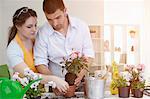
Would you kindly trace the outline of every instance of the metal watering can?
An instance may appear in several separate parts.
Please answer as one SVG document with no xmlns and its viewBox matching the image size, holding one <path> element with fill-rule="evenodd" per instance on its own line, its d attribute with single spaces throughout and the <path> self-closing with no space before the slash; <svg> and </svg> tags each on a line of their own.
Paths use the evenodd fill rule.
<svg viewBox="0 0 150 99">
<path fill-rule="evenodd" d="M 36 80 L 34 80 L 27 85 L 26 87 L 22 88 L 22 86 L 19 82 L 11 80 L 7 78 L 0 78 L 0 99 L 15 99 L 13 98 L 18 99 L 23 99 L 23 97 L 24 95 L 33 83 L 38 81 L 42 79 L 41 78 Z"/>
<path fill-rule="evenodd" d="M 85 80 L 85 89 L 86 95 L 88 99 L 104 99 L 104 95 L 105 85 L 105 80 L 95 79 L 97 78 L 91 77 L 86 77 Z"/>
</svg>

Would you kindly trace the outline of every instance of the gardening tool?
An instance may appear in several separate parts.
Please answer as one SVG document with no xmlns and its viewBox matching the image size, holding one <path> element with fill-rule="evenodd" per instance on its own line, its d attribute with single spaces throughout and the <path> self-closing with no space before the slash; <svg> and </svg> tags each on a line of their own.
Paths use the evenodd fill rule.
<svg viewBox="0 0 150 99">
<path fill-rule="evenodd" d="M 0 99 L 23 99 L 23 97 L 24 95 L 33 83 L 38 81 L 42 79 L 41 78 L 36 80 L 34 80 L 28 84 L 28 85 L 23 88 L 22 87 L 22 86 L 19 82 L 11 80 L 12 79 L 4 78 L 0 78 Z"/>
</svg>

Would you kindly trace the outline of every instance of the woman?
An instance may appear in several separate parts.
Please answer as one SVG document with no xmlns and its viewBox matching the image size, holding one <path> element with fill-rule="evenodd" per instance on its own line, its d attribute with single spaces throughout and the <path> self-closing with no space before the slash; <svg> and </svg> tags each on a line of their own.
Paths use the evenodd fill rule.
<svg viewBox="0 0 150 99">
<path fill-rule="evenodd" d="M 37 70 L 34 65 L 33 54 L 34 38 L 35 40 L 37 29 L 37 15 L 35 11 L 26 7 L 21 7 L 23 8 L 18 9 L 13 16 L 13 25 L 10 30 L 9 38 L 7 48 L 7 54 L 9 65 L 9 66 L 13 68 L 13 70 L 22 74 L 24 73 L 24 69 L 27 68 L 29 68 L 35 72 L 39 75 L 37 72 Z M 50 81 L 54 81 L 56 84 L 57 89 L 61 92 L 66 92 L 69 86 L 68 87 L 68 83 L 55 76 L 51 75 L 42 75 L 43 81 L 42 79 L 42 83 L 46 83 Z"/>
</svg>

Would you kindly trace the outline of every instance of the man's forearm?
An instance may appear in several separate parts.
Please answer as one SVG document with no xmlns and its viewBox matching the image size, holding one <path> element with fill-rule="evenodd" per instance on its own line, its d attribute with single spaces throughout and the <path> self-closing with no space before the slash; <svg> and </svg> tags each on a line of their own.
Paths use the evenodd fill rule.
<svg viewBox="0 0 150 99">
<path fill-rule="evenodd" d="M 52 74 L 51 70 L 47 69 L 49 68 L 43 64 L 39 65 L 36 66 L 36 67 L 39 73 L 48 75 L 52 75 Z"/>
</svg>

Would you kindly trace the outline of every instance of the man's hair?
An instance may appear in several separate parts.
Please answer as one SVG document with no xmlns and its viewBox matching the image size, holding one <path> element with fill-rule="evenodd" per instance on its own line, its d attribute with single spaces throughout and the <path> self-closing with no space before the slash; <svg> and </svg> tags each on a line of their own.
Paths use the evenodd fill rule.
<svg viewBox="0 0 150 99">
<path fill-rule="evenodd" d="M 46 13 L 51 14 L 55 12 L 55 11 L 59 9 L 63 11 L 65 8 L 65 6 L 63 0 L 44 0 L 43 3 L 43 11 Z"/>
</svg>

